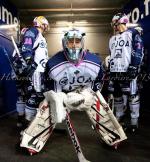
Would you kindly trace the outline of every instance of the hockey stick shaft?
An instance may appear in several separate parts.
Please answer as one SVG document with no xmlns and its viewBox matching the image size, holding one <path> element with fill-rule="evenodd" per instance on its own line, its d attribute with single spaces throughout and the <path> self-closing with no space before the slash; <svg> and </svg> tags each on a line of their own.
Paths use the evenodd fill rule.
<svg viewBox="0 0 150 162">
<path fill-rule="evenodd" d="M 13 37 L 12 35 L 11 38 L 11 39 L 15 49 L 19 57 L 21 57 L 21 55 L 17 46 Z"/>
<path fill-rule="evenodd" d="M 18 56 L 24 65 L 24 66 L 28 66 L 27 65 L 25 61 L 20 53 L 19 48 L 18 50 L 17 44 L 16 44 L 14 39 L 12 35 L 11 38 L 11 39 L 16 52 Z M 14 56 L 13 55 L 13 57 L 14 57 Z"/>
<path fill-rule="evenodd" d="M 66 123 L 69 133 L 70 136 L 76 152 L 79 160 L 79 162 L 91 162 L 87 160 L 86 160 L 82 152 L 80 144 L 75 131 L 71 122 L 71 121 L 68 111 L 66 110 L 67 111 L 66 122 Z"/>
</svg>

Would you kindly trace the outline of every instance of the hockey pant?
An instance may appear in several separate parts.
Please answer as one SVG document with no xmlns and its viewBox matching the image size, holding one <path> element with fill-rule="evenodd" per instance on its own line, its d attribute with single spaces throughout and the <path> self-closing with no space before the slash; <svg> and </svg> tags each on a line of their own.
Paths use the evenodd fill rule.
<svg viewBox="0 0 150 162">
<path fill-rule="evenodd" d="M 35 116 L 37 112 L 37 110 L 41 101 L 45 98 L 44 97 L 42 93 L 43 88 L 44 89 L 42 81 L 43 73 L 36 71 L 33 73 L 32 80 L 33 81 L 31 81 L 29 86 L 28 87 L 30 92 L 31 90 L 31 94 L 30 94 L 25 106 L 25 114 L 26 120 L 31 121 L 32 121 Z"/>
</svg>

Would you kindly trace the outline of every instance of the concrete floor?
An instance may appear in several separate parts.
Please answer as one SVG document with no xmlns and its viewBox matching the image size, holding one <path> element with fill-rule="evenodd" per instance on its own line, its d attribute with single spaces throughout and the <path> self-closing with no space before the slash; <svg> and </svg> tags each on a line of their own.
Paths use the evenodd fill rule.
<svg viewBox="0 0 150 162">
<path fill-rule="evenodd" d="M 142 114 L 140 121 L 140 126 L 138 134 L 127 134 L 128 138 L 126 141 L 119 146 L 118 150 L 115 150 L 101 143 L 101 142 L 97 133 L 91 129 L 91 125 L 85 113 L 81 112 L 75 112 L 71 113 L 71 117 L 79 139 L 83 152 L 86 158 L 92 162 L 150 162 L 150 126 L 148 121 L 150 117 L 150 112 L 144 111 Z M 0 161 L 3 162 L 78 162 L 76 154 L 69 135 L 53 133 L 43 150 L 38 154 L 33 156 L 29 156 L 24 150 L 20 149 L 18 145 L 19 139 L 19 132 L 16 127 L 16 115 L 14 114 L 0 119 L 1 132 L 0 135 Z M 65 128 L 65 124 L 63 123 L 58 127 Z"/>
</svg>

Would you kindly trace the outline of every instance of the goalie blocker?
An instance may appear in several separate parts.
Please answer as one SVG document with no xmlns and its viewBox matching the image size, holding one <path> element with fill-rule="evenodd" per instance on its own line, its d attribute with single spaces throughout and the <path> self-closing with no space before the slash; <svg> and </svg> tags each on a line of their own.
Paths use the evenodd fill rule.
<svg viewBox="0 0 150 162">
<path fill-rule="evenodd" d="M 45 99 L 41 105 L 37 114 L 35 118 L 31 123 L 28 128 L 24 131 L 22 139 L 20 146 L 28 149 L 30 153 L 32 153 L 39 152 L 43 147 L 48 139 L 54 128 L 57 123 L 60 123 L 67 118 L 67 111 L 79 110 L 80 111 L 86 111 L 87 114 L 100 136 L 100 137 L 104 142 L 110 146 L 115 146 L 119 143 L 127 138 L 121 126 L 113 114 L 110 108 L 99 91 L 95 92 L 94 92 L 90 89 L 82 89 L 66 94 L 62 92 L 55 93 L 54 91 L 49 91 L 44 94 L 45 95 Z"/>
</svg>

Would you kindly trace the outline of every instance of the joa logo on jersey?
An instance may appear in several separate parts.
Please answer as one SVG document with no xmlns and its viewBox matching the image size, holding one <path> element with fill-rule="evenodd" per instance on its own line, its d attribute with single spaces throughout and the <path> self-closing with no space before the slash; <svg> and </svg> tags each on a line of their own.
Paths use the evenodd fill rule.
<svg viewBox="0 0 150 162">
<path fill-rule="evenodd" d="M 84 83 L 84 84 L 93 82 L 92 78 L 90 77 L 86 78 L 88 77 L 83 76 L 75 77 L 75 76 L 71 78 L 73 79 L 68 80 L 68 78 L 66 77 L 64 77 L 59 80 L 59 84 L 62 86 L 64 86 L 68 84 L 73 85 L 74 83 L 78 83 L 79 84 Z"/>
<path fill-rule="evenodd" d="M 127 40 L 128 41 L 122 40 L 118 40 L 113 43 L 112 44 L 111 49 L 113 49 L 117 47 L 124 47 L 122 46 L 126 47 L 129 47 L 129 41 Z"/>
</svg>

